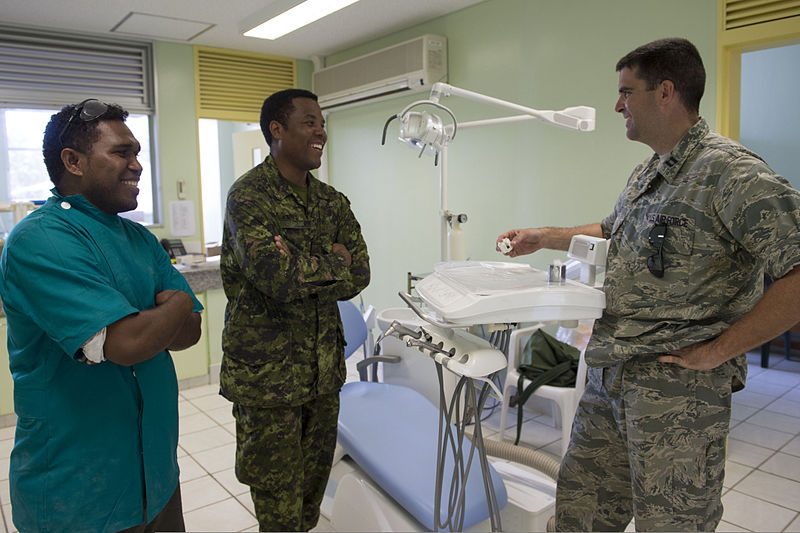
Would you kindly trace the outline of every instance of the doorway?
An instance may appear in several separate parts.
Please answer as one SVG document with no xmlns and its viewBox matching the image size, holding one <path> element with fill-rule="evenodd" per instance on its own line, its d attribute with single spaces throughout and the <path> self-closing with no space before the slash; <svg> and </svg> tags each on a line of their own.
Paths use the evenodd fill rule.
<svg viewBox="0 0 800 533">
<path fill-rule="evenodd" d="M 236 179 L 257 164 L 263 161 L 269 151 L 258 124 L 254 123 L 235 122 L 210 119 L 199 119 L 198 123 L 203 216 L 203 231 L 206 246 L 221 243 L 226 200 L 229 189 Z"/>
<path fill-rule="evenodd" d="M 790 181 L 795 188 L 800 189 L 800 152 L 797 148 L 800 144 L 800 130 L 796 127 L 800 122 L 800 106 L 797 102 L 797 88 L 800 84 L 800 43 L 752 51 L 746 51 L 741 54 L 740 133 L 740 142 L 764 158 L 773 169 Z"/>
</svg>

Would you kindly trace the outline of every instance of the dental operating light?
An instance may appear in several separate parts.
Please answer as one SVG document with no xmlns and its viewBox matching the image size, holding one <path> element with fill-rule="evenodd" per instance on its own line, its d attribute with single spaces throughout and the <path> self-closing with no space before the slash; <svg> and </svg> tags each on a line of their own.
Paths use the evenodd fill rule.
<svg viewBox="0 0 800 533">
<path fill-rule="evenodd" d="M 431 100 L 420 100 L 410 104 L 399 113 L 390 117 L 386 122 L 383 129 L 382 144 L 385 144 L 387 129 L 391 121 L 397 118 L 400 123 L 400 140 L 420 149 L 419 158 L 423 155 L 427 149 L 435 155 L 435 165 L 438 164 L 438 155 L 442 150 L 455 136 L 457 128 L 457 121 L 451 110 L 443 105 Z M 409 110 L 420 105 L 429 105 L 445 111 L 450 116 L 452 123 L 448 131 L 440 117 L 426 111 L 418 112 Z"/>
<path fill-rule="evenodd" d="M 495 98 L 440 82 L 433 85 L 428 99 L 414 102 L 405 107 L 401 112 L 388 118 L 383 129 L 382 144 L 385 144 L 387 129 L 391 121 L 397 118 L 400 124 L 399 140 L 420 149 L 420 156 L 428 150 L 435 157 L 434 164 L 438 165 L 439 154 L 455 137 L 456 131 L 459 126 L 454 114 L 451 110 L 439 102 L 442 97 L 455 96 L 510 109 L 524 114 L 520 115 L 462 123 L 461 127 L 497 124 L 522 120 L 535 119 L 554 125 L 579 131 L 593 131 L 595 127 L 595 109 L 587 106 L 569 107 L 559 111 L 545 110 L 538 110 Z M 450 126 L 445 126 L 439 116 L 426 111 L 411 111 L 412 108 L 427 105 L 440 109 L 448 114 L 452 122 Z"/>
<path fill-rule="evenodd" d="M 413 102 L 397 114 L 390 116 L 384 124 L 381 145 L 385 144 L 388 126 L 395 118 L 400 123 L 399 140 L 420 151 L 419 157 L 426 153 L 434 156 L 434 165 L 438 167 L 440 159 L 440 244 L 442 261 L 466 261 L 463 232 L 458 224 L 466 221 L 466 214 L 457 214 L 447 210 L 447 146 L 454 140 L 457 130 L 481 126 L 514 122 L 533 119 L 557 126 L 581 132 L 589 132 L 595 129 L 595 108 L 586 106 L 569 107 L 558 111 L 548 110 L 538 110 L 439 82 L 432 85 L 428 99 Z M 512 110 L 522 114 L 517 115 L 458 123 L 453 112 L 441 103 L 440 98 L 458 96 L 466 99 Z M 442 111 L 449 115 L 450 124 L 445 124 L 441 117 L 432 112 L 411 110 L 423 106 L 428 106 Z"/>
</svg>

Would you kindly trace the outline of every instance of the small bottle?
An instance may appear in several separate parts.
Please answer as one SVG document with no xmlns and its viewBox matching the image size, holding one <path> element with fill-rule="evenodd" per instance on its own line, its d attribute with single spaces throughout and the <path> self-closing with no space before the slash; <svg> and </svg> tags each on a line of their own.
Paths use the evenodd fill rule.
<svg viewBox="0 0 800 533">
<path fill-rule="evenodd" d="M 461 227 L 461 223 L 467 222 L 467 214 L 461 214 L 451 218 L 448 233 L 449 261 L 466 261 L 467 257 L 466 253 L 465 236 L 463 229 Z"/>
</svg>

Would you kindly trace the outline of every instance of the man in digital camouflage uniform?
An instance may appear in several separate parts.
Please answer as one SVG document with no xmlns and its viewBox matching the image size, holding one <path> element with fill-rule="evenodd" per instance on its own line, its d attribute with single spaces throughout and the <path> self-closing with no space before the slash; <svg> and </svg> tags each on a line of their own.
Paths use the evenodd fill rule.
<svg viewBox="0 0 800 533">
<path fill-rule="evenodd" d="M 275 93 L 263 102 L 260 125 L 271 152 L 265 161 L 237 179 L 228 195 L 221 256 L 221 273 L 227 300 L 221 373 L 221 395 L 232 401 L 237 433 L 236 472 L 239 481 L 249 485 L 261 531 L 297 531 L 311 529 L 316 525 L 336 442 L 339 393 L 346 374 L 343 352 L 344 336 L 336 300 L 350 300 L 368 285 L 370 274 L 367 248 L 346 197 L 307 172 L 320 166 L 323 147 L 327 138 L 317 97 L 308 91 L 292 89 Z"/>
<path fill-rule="evenodd" d="M 663 39 L 639 47 L 618 61 L 619 95 L 615 108 L 626 120 L 627 138 L 647 144 L 656 153 L 633 171 L 610 216 L 598 223 L 572 228 L 513 229 L 499 236 L 511 238 L 511 257 L 546 248 L 566 250 L 573 235 L 584 234 L 609 239 L 605 287 L 607 308 L 596 324 L 585 356 L 589 367 L 586 389 L 577 411 L 570 443 L 559 473 L 556 508 L 557 530 L 623 530 L 634 516 L 637 530 L 714 530 L 722 515 L 721 495 L 732 392 L 743 388 L 746 371 L 745 352 L 781 334 L 800 319 L 800 194 L 753 152 L 715 133 L 698 114 L 706 75 L 697 49 L 684 39 Z M 776 280 L 762 298 L 764 272 Z"/>
</svg>

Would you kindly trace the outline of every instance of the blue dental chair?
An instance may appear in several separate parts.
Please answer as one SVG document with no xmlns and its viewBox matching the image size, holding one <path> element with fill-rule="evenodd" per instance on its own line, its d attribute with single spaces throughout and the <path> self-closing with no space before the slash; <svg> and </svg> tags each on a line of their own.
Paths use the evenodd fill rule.
<svg viewBox="0 0 800 533">
<path fill-rule="evenodd" d="M 343 449 L 369 477 L 421 524 L 429 530 L 439 529 L 435 522 L 435 475 L 437 464 L 437 429 L 439 425 L 439 410 L 420 393 L 408 387 L 366 380 L 367 367 L 378 362 L 397 362 L 400 357 L 388 355 L 373 356 L 367 355 L 357 366 L 361 381 L 346 383 L 339 394 L 341 400 L 338 427 L 338 440 Z M 467 529 L 488 519 L 489 513 L 481 471 L 478 467 L 465 481 L 466 496 L 462 527 Z M 368 329 L 360 310 L 351 302 L 338 302 L 346 340 L 345 357 L 352 355 L 367 339 Z M 446 501 L 450 488 L 449 481 L 454 468 L 452 454 L 444 466 L 443 507 L 440 511 L 440 523 L 446 521 Z M 491 477 L 499 507 L 503 508 L 508 501 L 504 483 L 494 468 L 490 467 Z"/>
<path fill-rule="evenodd" d="M 377 366 L 379 362 L 394 363 L 399 362 L 399 357 L 374 355 L 369 352 L 372 347 L 371 333 L 367 325 L 367 315 L 375 314 L 371 305 L 364 315 L 352 301 L 339 301 L 338 304 L 344 332 L 345 340 L 344 355 L 347 360 L 361 345 L 363 349 L 364 359 L 357 364 L 360 380 L 367 381 L 367 370 L 370 365 L 373 369 L 372 381 L 377 381 Z"/>
<path fill-rule="evenodd" d="M 365 346 L 368 335 L 368 328 L 360 311 L 355 304 L 349 301 L 339 301 L 338 304 L 344 332 L 345 340 L 345 358 L 349 358 L 360 346 Z"/>
</svg>

